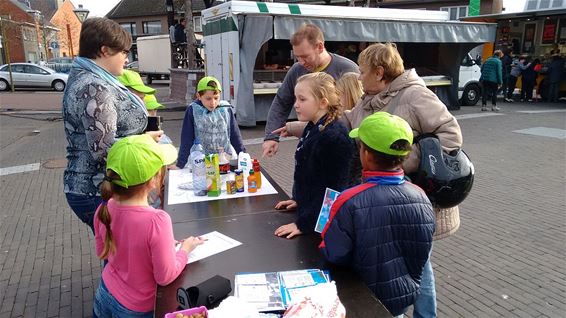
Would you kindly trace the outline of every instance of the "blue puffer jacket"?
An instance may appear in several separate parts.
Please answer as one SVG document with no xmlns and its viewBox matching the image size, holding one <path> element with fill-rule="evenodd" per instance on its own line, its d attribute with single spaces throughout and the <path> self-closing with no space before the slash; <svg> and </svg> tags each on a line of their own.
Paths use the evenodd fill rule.
<svg viewBox="0 0 566 318">
<path fill-rule="evenodd" d="M 346 265 L 351 265 L 377 297 L 394 317 L 403 313 L 413 304 L 418 293 L 422 272 L 432 246 L 432 240 L 435 224 L 433 208 L 425 193 L 417 186 L 404 181 L 403 170 L 388 172 L 381 171 L 363 172 L 365 183 L 344 191 L 332 205 L 329 221 L 322 233 L 323 241 L 320 246 L 322 252 L 330 262 Z"/>
</svg>

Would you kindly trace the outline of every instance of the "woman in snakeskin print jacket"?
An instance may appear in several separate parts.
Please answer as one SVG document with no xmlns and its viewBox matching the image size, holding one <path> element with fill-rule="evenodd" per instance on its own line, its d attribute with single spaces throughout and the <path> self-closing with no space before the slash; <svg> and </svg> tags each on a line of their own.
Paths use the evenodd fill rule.
<svg viewBox="0 0 566 318">
<path fill-rule="evenodd" d="M 66 136 L 68 143 L 66 156 L 68 161 L 64 174 L 64 191 L 69 205 L 76 215 L 92 229 L 95 210 L 102 201 L 99 188 L 104 176 L 107 152 L 110 147 L 117 139 L 131 135 L 143 133 L 147 125 L 147 112 L 142 100 L 130 93 L 116 78 L 122 73 L 132 41 L 131 37 L 117 22 L 104 18 L 92 18 L 86 20 L 82 25 L 79 56 L 74 60 L 63 99 L 63 117 Z M 153 136 L 156 140 L 162 132 L 154 132 Z"/>
</svg>

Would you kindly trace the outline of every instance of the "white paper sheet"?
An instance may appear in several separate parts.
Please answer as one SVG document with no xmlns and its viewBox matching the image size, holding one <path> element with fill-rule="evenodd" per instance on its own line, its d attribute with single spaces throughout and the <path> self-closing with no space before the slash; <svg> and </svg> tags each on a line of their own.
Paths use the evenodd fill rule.
<svg viewBox="0 0 566 318">
<path fill-rule="evenodd" d="M 258 196 L 278 193 L 270 182 L 262 174 L 262 185 L 260 189 L 258 189 L 256 193 L 251 193 L 247 192 L 247 180 L 245 180 L 244 185 L 245 190 L 242 192 L 234 194 L 226 194 L 226 182 L 222 180 L 222 191 L 219 197 L 195 196 L 193 190 L 187 190 L 179 188 L 179 185 L 192 181 L 192 175 L 188 169 L 181 169 L 179 170 L 169 170 L 168 183 L 169 181 L 168 196 L 168 205 L 180 204 L 185 203 L 218 200 L 229 199 L 243 197 Z"/>
<path fill-rule="evenodd" d="M 291 271 L 287 272 L 283 272 L 279 274 L 284 282 L 286 288 L 292 288 L 308 286 L 314 285 L 315 283 L 310 273 L 305 271 Z"/>
<path fill-rule="evenodd" d="M 202 235 L 199 237 L 205 240 L 203 244 L 198 246 L 189 254 L 187 263 L 189 264 L 208 257 L 219 253 L 235 247 L 241 245 L 242 243 L 216 231 L 215 231 Z M 180 243 L 177 247 L 177 251 L 180 247 Z"/>
</svg>

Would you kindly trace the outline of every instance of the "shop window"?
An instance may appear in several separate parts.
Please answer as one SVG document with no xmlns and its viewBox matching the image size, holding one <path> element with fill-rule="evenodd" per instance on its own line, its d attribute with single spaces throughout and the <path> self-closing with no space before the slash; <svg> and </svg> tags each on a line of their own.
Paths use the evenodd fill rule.
<svg viewBox="0 0 566 318">
<path fill-rule="evenodd" d="M 129 33 L 134 36 L 137 35 L 136 28 L 136 26 L 134 22 L 122 22 L 124 23 L 120 23 L 120 26 L 126 30 Z"/>
<path fill-rule="evenodd" d="M 528 11 L 540 9 L 561 8 L 563 7 L 564 1 L 565 0 L 528 0 L 526 4 L 526 6 L 525 10 Z"/>
<path fill-rule="evenodd" d="M 202 32 L 202 20 L 200 16 L 195 16 L 193 17 L 193 21 L 194 31 L 197 32 Z"/>
<path fill-rule="evenodd" d="M 452 20 L 458 20 L 459 18 L 466 17 L 468 14 L 468 6 L 454 6 L 452 7 L 442 7 L 441 6 L 440 11 L 444 11 L 449 13 L 449 19 Z"/>
<path fill-rule="evenodd" d="M 539 5 L 539 9 L 548 9 L 550 6 L 550 0 L 541 0 Z"/>
<path fill-rule="evenodd" d="M 142 22 L 143 29 L 143 33 L 146 34 L 160 34 L 161 32 L 161 21 L 146 21 Z"/>
</svg>

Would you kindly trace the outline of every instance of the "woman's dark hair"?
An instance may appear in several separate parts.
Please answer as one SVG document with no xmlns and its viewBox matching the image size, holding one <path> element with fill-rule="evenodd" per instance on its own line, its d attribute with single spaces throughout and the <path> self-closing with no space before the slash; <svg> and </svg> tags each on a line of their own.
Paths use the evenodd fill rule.
<svg viewBox="0 0 566 318">
<path fill-rule="evenodd" d="M 130 34 L 115 21 L 105 18 L 89 18 L 83 22 L 80 37 L 80 41 L 79 56 L 82 57 L 93 59 L 101 56 L 102 52 L 101 50 L 102 46 L 106 46 L 117 52 L 124 50 L 129 50 L 132 43 L 132 38 Z"/>
<path fill-rule="evenodd" d="M 379 165 L 380 168 L 384 170 L 391 170 L 395 169 L 403 163 L 409 155 L 401 156 L 391 155 L 383 153 L 373 149 L 360 140 L 361 143 L 365 150 L 369 152 L 375 164 Z M 390 147 L 391 149 L 398 150 L 411 150 L 412 148 L 411 144 L 405 140 L 396 140 Z"/>
</svg>

